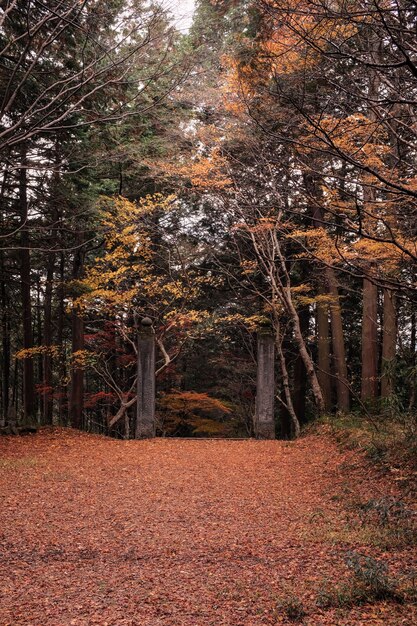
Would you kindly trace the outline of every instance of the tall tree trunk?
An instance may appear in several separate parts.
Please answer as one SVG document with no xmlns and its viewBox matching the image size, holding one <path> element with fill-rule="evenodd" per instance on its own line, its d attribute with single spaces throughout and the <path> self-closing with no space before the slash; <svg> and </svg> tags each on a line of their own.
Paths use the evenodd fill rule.
<svg viewBox="0 0 417 626">
<path fill-rule="evenodd" d="M 362 401 L 373 400 L 378 396 L 378 326 L 377 322 L 378 300 L 378 290 L 375 284 L 365 276 L 363 280 L 363 308 L 362 331 L 362 363 L 361 396 Z M 363 201 L 365 212 L 363 218 L 364 223 L 372 232 L 376 226 L 373 218 L 375 214 L 376 192 L 373 186 L 364 182 L 363 187 Z M 378 96 L 380 81 L 377 72 L 370 70 L 369 79 L 368 96 L 370 105 L 367 115 L 372 122 L 377 120 L 372 104 Z M 376 38 L 374 33 L 370 31 L 369 36 L 369 50 L 376 63 L 380 57 L 380 43 Z M 369 266 L 370 272 L 373 267 L 372 261 Z"/>
<path fill-rule="evenodd" d="M 1 274 L 0 283 L 1 311 L 2 347 L 2 356 L 1 369 L 2 373 L 1 394 L 1 405 L 0 426 L 4 427 L 8 420 L 9 409 L 10 389 L 11 352 L 10 331 L 10 319 L 9 302 L 7 286 L 6 268 L 4 251 L 0 251 L 0 270 Z M 1 209 L 0 217 L 3 230 L 4 209 L 3 205 L 9 176 L 9 169 L 7 164 L 3 172 L 3 176 L 0 193 Z"/>
<path fill-rule="evenodd" d="M 290 318 L 293 326 L 294 338 L 299 350 L 300 355 L 304 363 L 315 401 L 319 414 L 324 410 L 324 403 L 323 396 L 316 372 L 314 364 L 305 342 L 301 329 L 299 316 L 292 298 L 290 278 L 280 244 L 277 237 L 277 233 L 275 231 L 271 233 L 273 242 L 273 255 L 278 257 L 279 266 L 285 281 L 285 285 L 276 270 L 275 261 L 265 264 L 268 269 L 269 276 L 274 294 L 284 307 Z M 255 242 L 255 249 L 259 256 L 259 248 Z"/>
<path fill-rule="evenodd" d="M 154 437 L 156 428 L 155 413 L 155 339 L 151 322 L 148 318 L 144 318 L 140 324 L 138 336 L 138 364 L 137 387 L 137 407 L 135 437 L 137 439 Z"/>
<path fill-rule="evenodd" d="M 331 393 L 332 389 L 330 374 L 330 331 L 328 303 L 319 300 L 317 301 L 316 310 L 317 346 L 318 350 L 318 371 L 317 375 L 323 397 L 323 409 L 330 410 L 332 403 Z M 313 216 L 312 223 L 315 228 L 323 228 L 323 214 L 321 206 L 318 202 L 321 194 L 318 175 L 305 173 L 304 178 L 305 186 L 312 202 L 312 212 Z M 324 275 L 321 268 L 317 267 L 318 273 L 317 284 L 318 282 L 318 295 L 322 296 L 327 294 L 327 287 Z"/>
<path fill-rule="evenodd" d="M 59 351 L 58 362 L 58 375 L 59 379 L 58 390 L 58 420 L 60 424 L 64 424 L 64 418 L 66 399 L 66 392 L 67 386 L 65 382 L 67 371 L 67 366 L 65 353 L 64 338 L 65 303 L 64 299 L 65 293 L 64 289 L 65 273 L 65 257 L 63 252 L 60 253 L 59 274 L 58 303 L 57 320 L 57 342 Z"/>
<path fill-rule="evenodd" d="M 377 373 L 378 355 L 378 336 L 377 313 L 377 287 L 368 279 L 364 277 L 363 284 L 363 308 L 362 331 L 362 366 L 361 389 L 361 399 L 364 401 L 375 399 L 378 394 L 378 377 Z"/>
<path fill-rule="evenodd" d="M 41 299 L 41 285 L 39 279 L 36 284 L 36 336 L 34 332 L 34 346 L 43 346 L 42 310 Z M 34 362 L 34 367 L 36 363 L 38 365 L 35 368 L 35 377 L 42 385 L 44 378 L 44 371 L 43 366 L 44 360 L 42 354 L 39 354 Z M 43 411 L 43 394 L 39 395 L 38 391 L 35 396 L 36 412 L 42 419 Z"/>
<path fill-rule="evenodd" d="M 293 387 L 293 404 L 295 413 L 301 424 L 306 423 L 306 417 L 305 413 L 306 405 L 307 379 L 305 365 L 298 351 L 294 364 Z M 300 327 L 304 336 L 307 336 L 310 322 L 310 312 L 308 308 L 299 311 Z"/>
<path fill-rule="evenodd" d="M 31 290 L 31 263 L 29 246 L 30 242 L 28 226 L 27 178 L 27 170 L 26 147 L 22 149 L 21 167 L 19 174 L 19 204 L 21 223 L 20 238 L 21 248 L 19 252 L 20 260 L 21 282 L 22 319 L 23 333 L 23 349 L 30 350 L 33 346 L 32 319 Z M 33 419 L 35 412 L 34 364 L 32 355 L 28 358 L 24 358 L 23 363 L 23 404 L 24 414 L 26 419 Z"/>
<path fill-rule="evenodd" d="M 43 415 L 44 424 L 52 424 L 53 420 L 53 410 L 52 379 L 53 374 L 52 365 L 52 355 L 48 350 L 52 345 L 52 305 L 53 281 L 55 262 L 55 253 L 48 254 L 48 260 L 44 301 L 44 330 L 43 343 L 47 349 L 44 355 L 43 363 L 44 375 Z"/>
<path fill-rule="evenodd" d="M 323 395 L 324 409 L 328 411 L 331 409 L 332 403 L 331 393 L 332 389 L 330 375 L 330 338 L 329 334 L 330 330 L 329 319 L 328 304 L 323 302 L 318 301 L 316 311 L 317 334 L 318 344 L 318 378 Z M 319 294 L 324 294 L 326 290 L 321 283 L 319 290 Z"/>
<path fill-rule="evenodd" d="M 281 333 L 280 327 L 279 316 L 275 314 L 275 343 L 277 350 L 280 364 L 284 398 L 286 411 L 290 420 L 290 434 L 295 438 L 299 437 L 300 433 L 300 422 L 296 413 L 295 412 L 290 387 L 290 383 L 288 371 L 283 349 Z"/>
<path fill-rule="evenodd" d="M 293 323 L 294 335 L 300 354 L 305 366 L 307 374 L 319 413 L 324 410 L 324 403 L 322 391 L 317 377 L 313 361 L 308 351 L 301 329 L 298 315 L 293 303 L 289 285 L 286 289 L 286 299 L 288 308 L 287 309 L 291 316 Z"/>
<path fill-rule="evenodd" d="M 414 310 L 411 313 L 411 331 L 410 342 L 411 364 L 412 372 L 410 378 L 410 390 L 409 409 L 411 412 L 414 408 L 416 403 L 416 390 L 417 377 L 416 372 L 417 360 L 417 356 L 416 352 L 417 348 L 417 314 Z"/>
<path fill-rule="evenodd" d="M 82 427 L 83 405 L 84 393 L 84 367 L 77 362 L 77 353 L 84 350 L 84 324 L 82 316 L 77 307 L 73 307 L 71 314 L 72 330 L 72 354 L 76 362 L 72 364 L 69 405 L 69 413 L 71 426 L 78 429 Z M 75 253 L 73 267 L 73 280 L 79 279 L 82 275 L 84 260 L 84 253 L 81 247 Z"/>
<path fill-rule="evenodd" d="M 337 402 L 337 410 L 344 412 L 348 412 L 350 408 L 350 394 L 348 380 L 345 345 L 340 300 L 337 281 L 333 268 L 327 267 L 326 273 L 328 288 L 331 298 L 330 309 L 333 356 L 335 368 L 336 380 Z"/>
<path fill-rule="evenodd" d="M 388 289 L 384 289 L 383 314 L 383 329 L 382 352 L 381 392 L 381 397 L 386 398 L 392 395 L 394 391 L 395 381 L 394 370 L 396 351 L 397 329 L 397 324 L 395 300 L 395 295 L 393 291 Z"/>
<path fill-rule="evenodd" d="M 331 339 L 334 363 L 336 372 L 337 409 L 347 412 L 350 407 L 350 398 L 348 382 L 345 346 L 338 286 L 333 267 L 327 266 L 324 271 L 324 276 L 321 280 L 321 288 L 318 292 L 322 294 L 328 293 L 331 297 L 330 309 L 331 327 Z M 313 204 L 313 225 L 317 228 L 324 228 L 324 223 L 323 209 L 320 203 L 321 195 L 318 175 L 313 174 L 304 174 L 304 180 L 306 189 Z M 326 372 L 331 372 L 326 368 L 327 354 L 329 350 L 328 331 L 328 320 L 324 319 L 322 333 L 319 326 L 319 367 Z M 320 380 L 326 401 L 329 396 L 330 377 L 322 373 Z M 342 195 L 344 192 L 344 183 L 342 179 Z M 320 359 L 324 365 L 320 366 Z M 320 317 L 325 317 L 322 313 Z"/>
<path fill-rule="evenodd" d="M 1 306 L 2 314 L 1 318 L 2 336 L 2 413 L 0 417 L 0 426 L 4 426 L 8 420 L 9 402 L 10 372 L 11 364 L 10 336 L 9 309 L 6 286 L 4 260 L 3 252 L 0 253 L 1 265 L 1 286 L 0 290 L 1 296 Z"/>
</svg>

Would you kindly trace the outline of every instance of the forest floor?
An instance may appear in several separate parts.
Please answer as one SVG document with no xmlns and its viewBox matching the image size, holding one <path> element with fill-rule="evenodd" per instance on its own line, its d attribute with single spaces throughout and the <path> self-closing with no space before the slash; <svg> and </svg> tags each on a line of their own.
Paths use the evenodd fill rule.
<svg viewBox="0 0 417 626">
<path fill-rule="evenodd" d="M 269 441 L 177 440 L 121 441 L 64 429 L 57 429 L 23 437 L 0 438 L 0 625 L 73 626 L 249 626 L 302 623 L 307 626 L 394 625 L 416 625 L 417 609 L 415 604 L 416 552 L 412 545 L 412 504 L 400 494 L 397 468 L 383 474 L 368 463 L 357 451 L 340 449 L 327 435 L 309 435 L 296 442 Z"/>
</svg>

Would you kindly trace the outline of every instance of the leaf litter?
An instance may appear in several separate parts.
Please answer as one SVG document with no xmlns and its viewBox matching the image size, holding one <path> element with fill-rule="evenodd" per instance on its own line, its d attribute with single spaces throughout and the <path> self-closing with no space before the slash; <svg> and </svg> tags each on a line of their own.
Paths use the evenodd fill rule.
<svg viewBox="0 0 417 626">
<path fill-rule="evenodd" d="M 392 574 L 400 578 L 404 571 L 412 572 L 416 553 L 411 544 L 388 550 L 366 543 L 354 528 L 361 518 L 353 519 L 346 500 L 353 495 L 365 502 L 380 492 L 395 498 L 398 485 L 377 473 L 356 451 L 340 450 L 327 435 L 309 435 L 295 442 L 243 440 L 175 440 L 121 441 L 66 429 L 46 429 L 26 438 L 5 437 L 0 440 L 0 581 L 0 626 L 256 626 L 299 622 L 309 626 L 411 625 L 417 623 L 416 604 L 381 600 L 348 607 L 321 608 L 316 601 L 323 584 L 335 586 L 349 577 L 345 554 L 354 550 L 384 561 Z"/>
</svg>

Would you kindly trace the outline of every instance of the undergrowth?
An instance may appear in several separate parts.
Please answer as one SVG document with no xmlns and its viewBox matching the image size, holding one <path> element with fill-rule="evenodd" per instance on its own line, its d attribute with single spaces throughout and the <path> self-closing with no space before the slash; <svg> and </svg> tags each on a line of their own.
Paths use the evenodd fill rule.
<svg viewBox="0 0 417 626">
<path fill-rule="evenodd" d="M 289 621 L 296 622 L 302 622 L 307 614 L 301 599 L 294 595 L 290 595 L 278 601 L 277 606 L 277 612 L 284 615 Z"/>
<path fill-rule="evenodd" d="M 398 474 L 395 478 L 399 483 L 415 483 L 417 468 L 417 414 L 401 414 L 394 416 L 385 414 L 365 416 L 353 413 L 346 415 L 327 415 L 318 420 L 313 428 L 326 427 L 341 445 L 350 449 L 358 449 L 364 452 L 367 458 L 371 461 Z"/>
<path fill-rule="evenodd" d="M 313 540 L 323 538 L 328 542 L 351 545 L 363 545 L 388 551 L 402 548 L 417 544 L 416 519 L 416 512 L 411 504 L 416 490 L 417 464 L 417 426 L 415 417 L 410 415 L 394 418 L 384 415 L 370 419 L 353 414 L 342 416 L 328 416 L 321 419 L 313 429 L 333 435 L 342 447 L 363 452 L 368 461 L 389 474 L 398 486 L 399 495 L 395 496 L 378 493 L 375 497 L 365 500 L 359 496 L 351 486 L 349 478 L 346 479 L 342 492 L 332 496 L 332 500 L 344 502 L 345 516 L 342 522 L 336 526 L 331 518 L 322 517 L 319 526 L 313 518 L 310 534 Z M 347 463 L 343 471 L 347 477 L 351 476 L 351 470 L 357 467 L 353 464 Z M 358 467 L 363 468 L 359 459 Z"/>
<path fill-rule="evenodd" d="M 406 600 L 406 594 L 400 589 L 398 581 L 389 577 L 387 565 L 380 560 L 353 551 L 346 554 L 346 563 L 351 574 L 347 581 L 336 586 L 332 586 L 328 583 L 324 583 L 317 596 L 316 604 L 321 608 L 348 608 L 366 603 L 371 603 L 381 601 L 388 601 L 401 603 Z"/>
</svg>

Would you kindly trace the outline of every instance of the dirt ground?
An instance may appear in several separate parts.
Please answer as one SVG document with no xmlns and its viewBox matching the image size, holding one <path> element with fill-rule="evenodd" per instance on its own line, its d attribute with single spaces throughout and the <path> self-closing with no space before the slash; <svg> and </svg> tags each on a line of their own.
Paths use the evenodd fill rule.
<svg viewBox="0 0 417 626">
<path fill-rule="evenodd" d="M 388 565 L 390 575 L 404 586 L 414 584 L 415 552 L 408 545 L 386 546 L 378 538 L 378 526 L 368 526 L 351 502 L 385 501 L 399 498 L 396 482 L 376 473 L 356 451 L 342 451 L 326 436 L 307 436 L 294 443 L 275 441 L 179 440 L 119 441 L 64 429 L 57 429 L 23 437 L 0 438 L 0 625 L 74 626 L 233 626 L 303 623 L 307 626 L 335 625 L 417 624 L 417 610 L 414 604 L 387 599 L 356 604 L 322 607 L 323 590 L 348 589 L 353 577 L 346 560 L 365 554 Z"/>
</svg>

